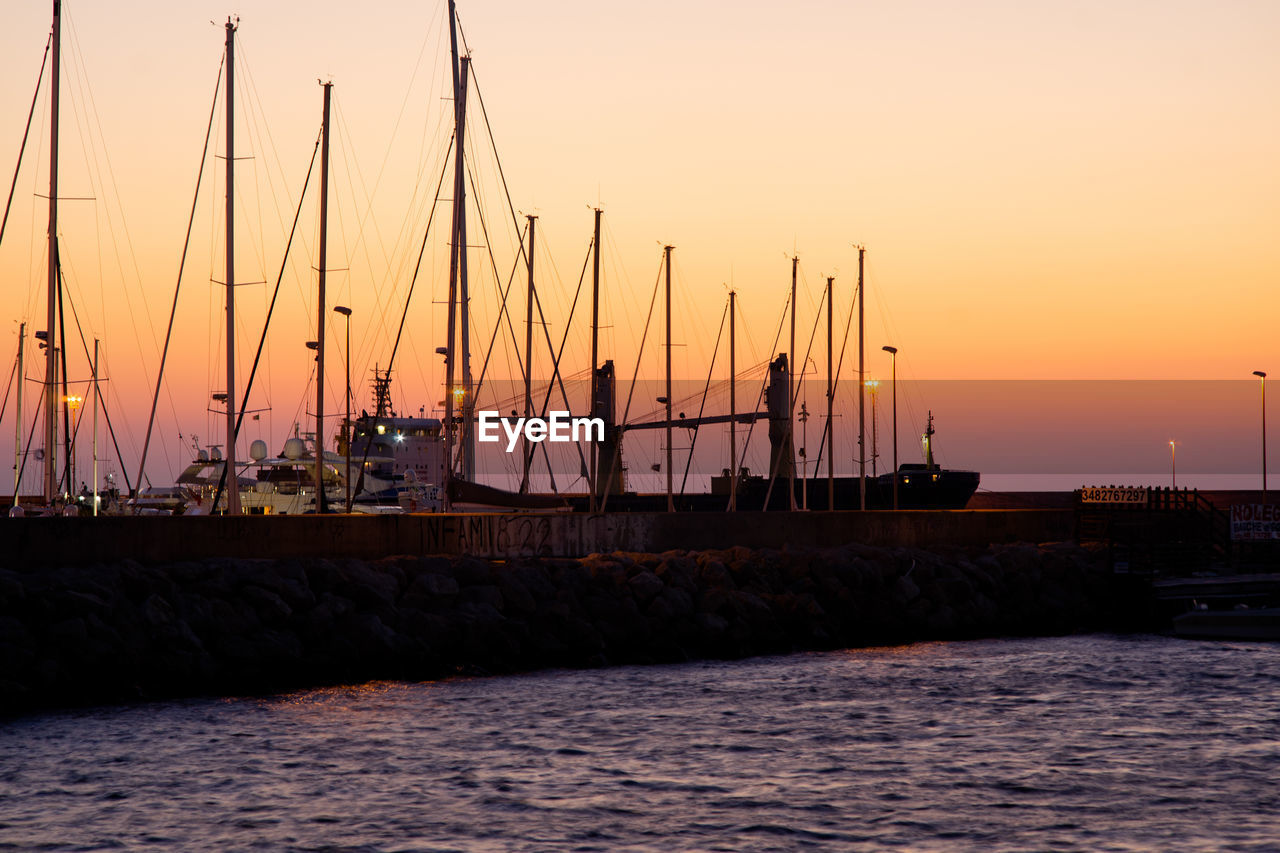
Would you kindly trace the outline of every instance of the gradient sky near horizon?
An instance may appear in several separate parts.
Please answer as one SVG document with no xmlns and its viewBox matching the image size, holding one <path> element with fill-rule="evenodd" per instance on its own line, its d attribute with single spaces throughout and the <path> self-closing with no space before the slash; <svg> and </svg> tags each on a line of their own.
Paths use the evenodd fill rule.
<svg viewBox="0 0 1280 853">
<path fill-rule="evenodd" d="M 675 244 L 677 374 L 704 377 L 729 283 L 740 293 L 743 365 L 766 359 L 786 296 L 793 251 L 801 262 L 800 341 L 807 341 L 827 274 L 836 276 L 837 316 L 845 317 L 858 264 L 854 243 L 866 245 L 868 372 L 887 374 L 882 344 L 898 345 L 900 375 L 913 379 L 1241 379 L 1274 365 L 1280 284 L 1280 4 L 1268 2 L 837 2 L 461 3 L 458 10 L 515 209 L 539 215 L 539 286 L 557 344 L 589 242 L 592 205 L 605 208 L 606 352 L 629 378 L 664 243 Z M 352 305 L 357 409 L 368 407 L 367 371 L 387 361 L 449 137 L 445 3 L 240 2 L 64 1 L 61 195 L 96 199 L 64 202 L 61 229 L 69 288 L 87 336 L 104 339 L 112 403 L 130 469 L 140 448 L 229 14 L 238 14 L 238 157 L 237 275 L 241 305 L 239 375 L 246 376 L 320 119 L 320 77 L 336 83 L 329 303 Z M 216 135 L 196 216 L 150 479 L 169 483 L 190 455 L 181 445 L 219 435 L 208 394 L 222 389 L 222 232 L 222 139 Z M 310 189 L 253 408 L 265 409 L 249 434 L 278 445 L 309 408 L 317 222 Z M 5 297 L 3 352 L 15 352 L 19 321 L 43 329 L 48 106 L 42 94 L 0 255 Z M 439 206 L 397 367 L 401 408 L 431 408 L 440 397 L 448 204 Z M 50 24 L 50 4 L 33 2 L 8 10 L 0 48 L 0 165 L 11 175 Z M 475 174 L 490 239 L 471 221 L 479 351 L 492 335 L 496 286 L 511 272 L 516 238 L 472 99 Z M 564 370 L 586 369 L 585 325 L 580 302 Z M 327 360 L 329 411 L 342 400 L 342 344 Z M 504 330 L 490 370 L 514 376 Z M 651 336 L 641 373 L 660 376 L 660 352 Z M 12 453 L 12 415 L 5 412 L 0 452 Z M 515 334 L 523 339 L 523 294 L 513 300 Z M 27 375 L 43 375 L 31 347 Z M 70 374 L 88 376 L 82 354 Z"/>
</svg>

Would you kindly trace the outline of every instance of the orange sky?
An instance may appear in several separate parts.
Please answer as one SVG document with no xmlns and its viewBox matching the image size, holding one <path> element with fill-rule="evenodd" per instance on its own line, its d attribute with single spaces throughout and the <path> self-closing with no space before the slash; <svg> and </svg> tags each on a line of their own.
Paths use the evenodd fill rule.
<svg viewBox="0 0 1280 853">
<path fill-rule="evenodd" d="M 837 276 L 838 312 L 844 314 L 856 272 L 855 242 L 867 245 L 869 370 L 887 371 L 880 345 L 897 344 L 904 378 L 1247 378 L 1251 370 L 1272 368 L 1280 275 L 1280 108 L 1279 6 L 1268 2 L 974 3 L 579 3 L 462 2 L 459 11 L 516 209 L 539 214 L 539 284 L 557 344 L 590 236 L 590 205 L 606 208 L 606 351 L 629 377 L 663 242 L 676 245 L 676 373 L 703 376 L 730 280 L 742 296 L 742 363 L 764 360 L 779 318 L 794 246 L 804 275 L 799 325 L 806 340 L 825 274 Z M 61 229 L 68 278 L 87 336 L 103 337 L 118 432 L 125 447 L 140 447 L 223 39 L 221 23 L 231 11 L 241 16 L 237 157 L 239 205 L 237 279 L 272 282 L 320 119 L 320 76 L 336 82 L 330 266 L 330 302 L 353 306 L 353 368 L 359 377 L 387 359 L 447 138 L 445 4 L 388 2 L 367 9 L 344 3 L 64 2 L 62 195 L 97 199 L 64 203 Z M 176 436 L 216 436 L 207 394 L 221 388 L 221 241 L 221 160 L 208 169 L 184 280 L 152 482 L 168 482 L 186 459 Z M 308 406 L 306 340 L 314 336 L 315 195 L 310 195 L 299 226 L 303 240 L 285 281 L 256 408 L 270 408 L 251 429 L 277 445 Z M 15 352 L 19 321 L 44 326 L 43 201 L 33 194 L 47 191 L 47 101 L 42 97 L 0 256 L 6 299 L 5 352 Z M 439 398 L 443 309 L 447 204 L 440 207 L 398 365 L 401 405 L 415 411 Z M 0 162 L 10 176 L 50 22 L 47 3 L 24 3 L 8 11 L 0 49 Z M 485 138 L 473 124 L 475 167 L 501 279 L 511 270 L 514 242 Z M 477 220 L 471 222 L 479 348 L 492 334 L 494 278 Z M 243 378 L 262 322 L 269 284 L 240 289 Z M 341 401 L 341 348 L 328 361 L 330 411 Z M 586 368 L 585 328 L 567 347 L 566 372 Z M 5 412 L 0 452 L 12 451 L 12 414 Z M 642 371 L 658 376 L 659 351 L 651 345 Z M 523 296 L 513 303 L 516 333 L 523 338 Z M 510 376 L 504 346 L 493 370 Z M 71 375 L 87 376 L 82 356 Z"/>
</svg>

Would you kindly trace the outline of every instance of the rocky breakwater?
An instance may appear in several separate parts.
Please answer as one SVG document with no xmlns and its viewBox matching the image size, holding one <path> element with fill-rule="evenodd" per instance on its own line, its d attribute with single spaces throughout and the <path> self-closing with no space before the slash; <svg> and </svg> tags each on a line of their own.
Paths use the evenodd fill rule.
<svg viewBox="0 0 1280 853">
<path fill-rule="evenodd" d="M 681 660 L 995 635 L 1060 633 L 1125 626 L 1126 619 L 1104 564 L 1092 553 L 1071 545 L 1010 545 L 981 550 L 929 551 L 852 545 L 830 550 L 747 550 L 596 554 L 580 559 L 532 558 L 501 562 L 465 557 L 391 557 L 380 560 L 209 560 L 150 566 L 130 561 L 82 567 L 0 570 L 0 711 L 189 694 L 239 693 L 378 679 L 429 679 L 454 674 Z"/>
</svg>

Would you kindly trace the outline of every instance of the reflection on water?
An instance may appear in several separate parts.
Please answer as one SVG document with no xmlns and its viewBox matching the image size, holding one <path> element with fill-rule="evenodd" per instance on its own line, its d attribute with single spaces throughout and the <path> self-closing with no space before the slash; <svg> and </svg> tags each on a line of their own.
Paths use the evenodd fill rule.
<svg viewBox="0 0 1280 853">
<path fill-rule="evenodd" d="M 1280 646 L 1095 636 L 931 644 L 730 662 L 566 672 L 421 684 L 380 683 L 261 699 L 200 700 L 47 715 L 8 721 L 0 728 L 0 849 L 583 850 L 1007 849 L 1178 850 L 1274 849 L 1280 830 Z"/>
</svg>

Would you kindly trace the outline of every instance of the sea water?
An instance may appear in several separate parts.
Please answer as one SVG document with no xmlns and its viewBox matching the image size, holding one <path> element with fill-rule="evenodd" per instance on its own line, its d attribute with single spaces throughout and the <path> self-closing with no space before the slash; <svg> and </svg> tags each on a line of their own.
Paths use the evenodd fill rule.
<svg viewBox="0 0 1280 853">
<path fill-rule="evenodd" d="M 255 698 L 213 698 L 40 714 L 0 722 L 0 850 L 308 850 L 321 851 L 558 850 L 1280 850 L 1280 645 L 1096 636 L 928 644 L 742 660 L 340 687 Z"/>
</svg>

